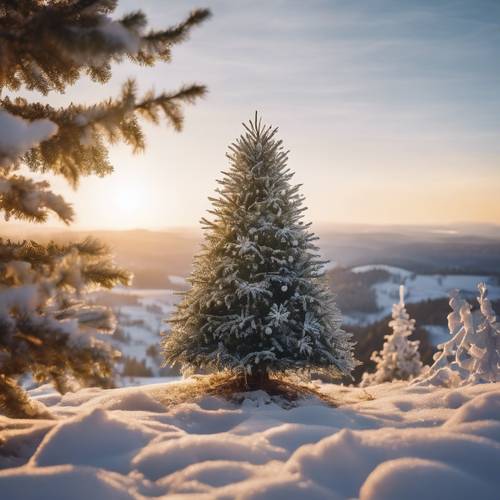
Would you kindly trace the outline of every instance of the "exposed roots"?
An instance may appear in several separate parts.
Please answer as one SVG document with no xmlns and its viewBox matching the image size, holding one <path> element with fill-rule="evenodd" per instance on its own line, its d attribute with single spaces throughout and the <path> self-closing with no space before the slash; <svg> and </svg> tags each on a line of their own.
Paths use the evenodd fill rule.
<svg viewBox="0 0 500 500">
<path fill-rule="evenodd" d="M 256 389 L 249 387 L 248 382 L 243 376 L 223 372 L 211 375 L 193 376 L 190 380 L 169 385 L 168 389 L 152 389 L 151 395 L 167 407 L 187 402 L 195 402 L 208 395 L 225 399 L 232 402 L 241 403 L 244 398 L 244 393 Z M 298 400 L 309 398 L 318 398 L 330 406 L 337 406 L 336 402 L 330 397 L 322 393 L 310 385 L 300 384 L 283 377 L 274 377 L 263 380 L 262 386 L 258 388 L 271 396 L 282 398 L 289 406 L 293 406 Z"/>
</svg>

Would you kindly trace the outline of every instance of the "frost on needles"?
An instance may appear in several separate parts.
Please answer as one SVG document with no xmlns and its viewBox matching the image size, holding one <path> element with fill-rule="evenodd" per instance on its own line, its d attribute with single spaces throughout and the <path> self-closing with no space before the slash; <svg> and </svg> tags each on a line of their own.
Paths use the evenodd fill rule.
<svg viewBox="0 0 500 500">
<path fill-rule="evenodd" d="M 404 299 L 405 288 L 402 284 L 400 287 L 400 298 L 399 303 L 394 304 L 392 310 L 392 319 L 389 324 L 393 331 L 392 334 L 385 336 L 385 342 L 381 351 L 372 353 L 371 359 L 376 362 L 376 371 L 373 373 L 364 372 L 361 385 L 364 386 L 388 382 L 395 380 L 406 380 L 411 379 L 419 375 L 422 369 L 422 364 L 418 350 L 419 346 L 419 341 L 410 341 L 408 338 L 413 332 L 415 328 L 415 320 L 410 318 L 405 306 Z"/>
<path fill-rule="evenodd" d="M 161 93 L 149 92 L 140 97 L 133 80 L 125 81 L 120 95 L 90 105 L 76 102 L 64 107 L 57 107 L 38 101 L 35 92 L 45 95 L 62 92 L 85 74 L 98 84 L 104 84 L 110 79 L 112 65 L 125 59 L 146 66 L 170 60 L 173 46 L 186 39 L 192 28 L 211 16 L 207 9 L 194 10 L 179 24 L 160 30 L 150 30 L 144 13 L 138 10 L 117 19 L 111 17 L 117 6 L 117 0 L 34 1 L 0 2 L 0 214 L 7 220 L 20 220 L 31 223 L 45 223 L 51 214 L 68 225 L 75 219 L 74 208 L 62 196 L 53 192 L 46 174 L 63 178 L 75 189 L 81 178 L 92 175 L 103 176 L 114 171 L 107 154 L 110 145 L 123 140 L 136 153 L 146 148 L 142 120 L 158 124 L 162 115 L 169 125 L 180 131 L 183 121 L 183 106 L 204 95 L 205 86 L 194 84 Z M 90 238 L 74 243 L 15 241 L 0 236 L 0 413 L 18 417 L 43 416 L 39 405 L 29 399 L 21 384 L 22 378 L 29 374 L 37 382 L 52 382 L 61 393 L 81 385 L 111 386 L 117 353 L 104 339 L 103 334 L 112 333 L 115 323 L 112 311 L 89 301 L 85 292 L 129 283 L 130 274 L 116 266 L 108 248 L 97 240 Z"/>
<path fill-rule="evenodd" d="M 472 312 L 470 304 L 460 296 L 459 290 L 453 290 L 450 295 L 450 306 L 452 311 L 448 316 L 448 324 L 451 337 L 447 342 L 438 345 L 439 350 L 434 356 L 434 363 L 423 377 L 415 382 L 421 385 L 439 385 L 453 387 L 461 385 L 494 382 L 500 381 L 500 327 L 488 296 L 487 286 L 483 283 L 478 284 L 479 295 L 477 299 L 479 304 L 479 310 Z"/>
<path fill-rule="evenodd" d="M 287 167 L 287 152 L 276 137 L 277 129 L 263 125 L 256 114 L 254 120 L 244 125 L 245 131 L 229 148 L 230 167 L 218 182 L 217 196 L 210 198 L 213 206 L 210 219 L 201 219 L 206 234 L 202 251 L 196 256 L 190 281 L 192 285 L 171 320 L 172 331 L 164 336 L 163 345 L 166 364 L 178 363 L 189 369 L 228 370 L 246 377 L 249 386 L 259 386 L 272 372 L 311 371 L 348 376 L 357 363 L 353 357 L 351 335 L 341 330 L 341 316 L 323 279 L 323 262 L 319 258 L 314 242 L 317 238 L 303 221 L 304 198 L 299 192 L 300 186 L 291 184 L 293 174 Z"/>
</svg>

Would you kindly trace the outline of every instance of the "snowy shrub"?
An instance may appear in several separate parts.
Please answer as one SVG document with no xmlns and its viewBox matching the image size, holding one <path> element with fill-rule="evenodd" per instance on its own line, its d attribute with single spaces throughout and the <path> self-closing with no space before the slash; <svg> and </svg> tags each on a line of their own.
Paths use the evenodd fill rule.
<svg viewBox="0 0 500 500">
<path fill-rule="evenodd" d="M 191 287 L 171 320 L 172 332 L 165 335 L 162 343 L 167 364 L 177 363 L 192 368 L 225 369 L 247 376 L 251 386 L 262 384 L 270 372 L 313 369 L 339 375 L 349 375 L 356 363 L 352 354 L 351 336 L 340 328 L 341 318 L 323 278 L 323 262 L 318 258 L 314 235 L 302 221 L 304 197 L 299 192 L 299 186 L 290 184 L 293 174 L 287 167 L 287 152 L 283 150 L 282 141 L 275 138 L 277 130 L 263 125 L 257 116 L 245 126 L 245 132 L 229 149 L 230 168 L 219 182 L 216 198 L 211 198 L 213 220 L 203 219 L 205 238 L 203 250 L 194 260 L 194 270 L 190 279 Z"/>
</svg>

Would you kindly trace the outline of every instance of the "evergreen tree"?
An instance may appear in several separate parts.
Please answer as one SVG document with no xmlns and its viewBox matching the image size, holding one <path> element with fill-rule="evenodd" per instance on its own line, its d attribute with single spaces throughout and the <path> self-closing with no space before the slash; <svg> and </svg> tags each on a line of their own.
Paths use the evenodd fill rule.
<svg viewBox="0 0 500 500">
<path fill-rule="evenodd" d="M 483 283 L 478 283 L 479 295 L 478 300 L 480 309 L 472 314 L 470 303 L 460 298 L 458 289 L 452 292 L 450 303 L 453 311 L 447 318 L 452 339 L 438 346 L 440 350 L 434 357 L 435 361 L 425 376 L 418 383 L 452 387 L 461 385 L 488 382 L 495 382 L 500 380 L 500 326 L 496 320 L 496 316 L 487 295 L 487 286 Z"/>
<path fill-rule="evenodd" d="M 467 330 L 469 335 L 464 338 L 464 341 L 457 352 L 458 363 L 464 368 L 469 371 L 469 376 L 466 382 L 474 384 L 479 383 L 500 381 L 500 325 L 497 321 L 496 316 L 488 296 L 488 291 L 485 283 L 478 283 L 479 295 L 478 300 L 480 308 L 475 321 L 471 325 L 467 325 Z"/>
<path fill-rule="evenodd" d="M 277 130 L 262 125 L 256 114 L 255 120 L 243 125 L 246 131 L 229 148 L 228 156 L 231 166 L 220 181 L 216 197 L 212 199 L 211 220 L 201 219 L 206 234 L 203 249 L 194 262 L 194 269 L 190 278 L 191 287 L 171 320 L 172 331 L 162 339 L 166 364 L 181 364 L 184 368 L 218 370 L 226 369 L 246 377 L 249 387 L 261 387 L 272 372 L 302 371 L 313 370 L 338 375 L 349 375 L 356 363 L 352 354 L 351 336 L 340 328 L 341 318 L 323 278 L 323 262 L 318 258 L 314 235 L 303 222 L 304 198 L 299 192 L 300 186 L 289 184 L 293 174 L 287 167 L 287 152 L 283 150 L 282 141 L 275 138 Z"/>
<path fill-rule="evenodd" d="M 147 20 L 140 10 L 114 21 L 110 16 L 118 3 L 114 0 L 0 0 L 0 110 L 0 208 L 6 219 L 14 218 L 32 222 L 44 222 L 51 213 L 69 225 L 74 216 L 72 207 L 59 195 L 52 192 L 47 181 L 34 180 L 32 176 L 47 173 L 62 176 L 75 188 L 82 176 L 108 174 L 113 170 L 108 158 L 108 145 L 120 140 L 130 145 L 134 152 L 141 151 L 145 144 L 139 118 L 158 123 L 161 112 L 177 131 L 182 127 L 182 104 L 190 102 L 206 93 L 201 85 L 186 86 L 176 91 L 138 97 L 134 81 L 126 81 L 120 96 L 90 106 L 74 103 L 63 109 L 7 94 L 24 88 L 46 94 L 55 91 L 62 92 L 84 74 L 103 85 L 111 77 L 111 64 L 127 58 L 141 65 L 154 65 L 157 61 L 170 61 L 172 46 L 186 38 L 191 28 L 210 16 L 207 10 L 195 10 L 179 25 L 159 31 L 147 30 Z M 115 321 L 109 309 L 85 302 L 85 292 L 90 287 L 109 287 L 129 283 L 129 274 L 115 266 L 106 246 L 93 239 L 62 245 L 0 239 L 0 411 L 15 416 L 34 416 L 37 411 L 17 382 L 21 376 L 30 372 L 37 381 L 53 381 L 60 391 L 68 390 L 73 380 L 88 384 L 109 385 L 115 354 L 101 338 L 101 334 L 113 332 Z"/>
<path fill-rule="evenodd" d="M 450 293 L 450 299 L 449 304 L 452 311 L 447 317 L 449 331 L 451 336 L 450 340 L 438 345 L 439 351 L 434 354 L 434 363 L 426 373 L 414 382 L 419 383 L 428 383 L 433 385 L 454 386 L 458 385 L 460 380 L 464 375 L 463 371 L 456 362 L 456 353 L 465 333 L 463 326 L 462 317 L 467 314 L 470 314 L 470 305 L 461 297 L 458 289 L 453 289 Z"/>
<path fill-rule="evenodd" d="M 414 378 L 420 374 L 422 367 L 419 351 L 419 341 L 411 341 L 407 339 L 413 332 L 415 328 L 415 320 L 411 319 L 405 307 L 404 298 L 404 294 L 405 290 L 403 284 L 400 287 L 400 298 L 399 303 L 393 305 L 392 312 L 392 320 L 388 323 L 394 333 L 385 336 L 385 342 L 381 351 L 372 353 L 371 359 L 376 362 L 376 371 L 373 373 L 364 373 L 361 384 L 363 386 L 378 384 L 395 380 L 406 380 Z"/>
</svg>

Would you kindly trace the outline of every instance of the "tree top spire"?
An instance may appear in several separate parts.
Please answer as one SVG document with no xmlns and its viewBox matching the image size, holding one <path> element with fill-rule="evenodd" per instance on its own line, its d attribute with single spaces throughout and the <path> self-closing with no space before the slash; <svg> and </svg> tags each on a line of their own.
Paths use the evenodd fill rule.
<svg viewBox="0 0 500 500">
<path fill-rule="evenodd" d="M 399 296 L 400 300 L 399 302 L 401 306 L 405 306 L 404 295 L 405 297 L 405 287 L 402 283 L 399 288 Z"/>
</svg>

